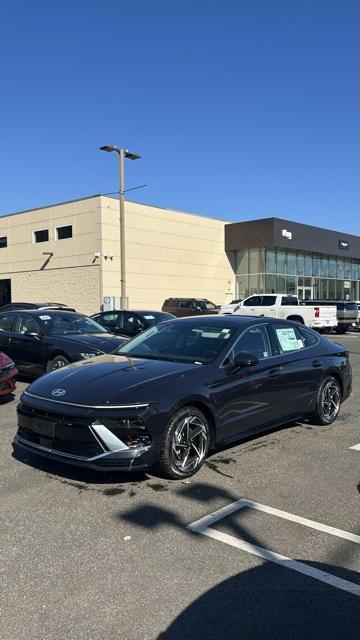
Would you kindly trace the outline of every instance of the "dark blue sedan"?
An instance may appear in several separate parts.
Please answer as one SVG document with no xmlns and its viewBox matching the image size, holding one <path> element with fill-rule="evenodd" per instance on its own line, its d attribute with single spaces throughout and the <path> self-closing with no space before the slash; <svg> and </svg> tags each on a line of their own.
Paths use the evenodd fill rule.
<svg viewBox="0 0 360 640">
<path fill-rule="evenodd" d="M 20 372 L 32 375 L 39 375 L 65 366 L 72 362 L 89 358 L 111 352 L 129 339 L 125 337 L 117 337 L 111 334 L 103 327 L 84 315 L 73 312 L 48 309 L 37 310 L 30 309 L 0 313 L 0 350 L 7 354 L 15 363 Z"/>
<path fill-rule="evenodd" d="M 328 340 L 297 323 L 275 319 L 232 316 L 199 316 L 157 324 L 119 348 L 115 353 L 74 364 L 38 379 L 23 394 L 18 410 L 19 425 L 15 443 L 26 449 L 58 460 L 98 469 L 142 469 L 155 466 L 168 478 L 185 478 L 192 475 L 202 466 L 209 450 L 235 440 L 297 419 L 308 418 L 321 425 L 329 425 L 337 418 L 341 403 L 350 395 L 352 376 L 348 351 L 342 346 Z"/>
</svg>

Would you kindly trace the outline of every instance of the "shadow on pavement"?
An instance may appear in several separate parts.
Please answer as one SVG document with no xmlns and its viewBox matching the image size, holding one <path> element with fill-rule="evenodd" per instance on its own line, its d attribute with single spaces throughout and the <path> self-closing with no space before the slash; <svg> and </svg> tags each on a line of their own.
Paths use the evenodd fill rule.
<svg viewBox="0 0 360 640">
<path fill-rule="evenodd" d="M 233 576 L 214 586 L 188 605 L 159 636 L 156 640 L 340 640 L 355 640 L 360 626 L 360 602 L 358 597 L 287 568 L 258 558 L 261 565 Z M 188 524 L 174 511 L 153 505 L 140 505 L 124 513 L 117 514 L 117 519 L 126 521 L 143 529 L 152 530 L 167 527 L 181 528 L 182 532 L 191 537 L 193 544 L 187 548 L 187 554 L 193 553 L 198 561 L 201 553 L 202 571 L 202 581 L 206 575 L 207 565 L 210 580 L 215 545 L 215 554 L 218 545 L 219 559 L 230 548 L 222 542 L 215 542 L 186 528 Z M 197 512 L 197 517 L 203 516 L 242 497 L 216 486 L 204 482 L 178 487 L 177 494 L 185 499 L 206 505 L 206 509 Z M 246 507 L 240 512 L 226 517 L 227 526 L 232 529 L 232 535 L 259 547 L 269 547 L 243 525 Z M 302 563 L 350 582 L 359 584 L 359 574 L 341 567 L 297 559 Z M 196 590 L 197 569 L 194 565 L 194 573 L 188 577 L 189 585 Z M 237 549 L 239 568 L 245 552 Z M 338 545 L 351 544 L 343 541 Z"/>
<path fill-rule="evenodd" d="M 166 629 L 158 636 L 157 640 L 335 640 L 354 640 L 358 636 L 360 621 L 359 598 L 338 589 L 269 562 L 264 561 L 262 565 L 238 574 L 213 587 L 185 608 Z M 328 573 L 336 573 L 336 566 L 319 563 L 311 563 L 315 568 Z M 359 575 L 349 570 L 347 580 L 354 582 Z M 238 558 L 241 565 L 241 551 Z"/>
</svg>

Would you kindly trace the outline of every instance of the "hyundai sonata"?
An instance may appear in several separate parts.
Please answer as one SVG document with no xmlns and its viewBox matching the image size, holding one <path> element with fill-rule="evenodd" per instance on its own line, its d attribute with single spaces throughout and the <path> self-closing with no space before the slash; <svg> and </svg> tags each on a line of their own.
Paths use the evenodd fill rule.
<svg viewBox="0 0 360 640">
<path fill-rule="evenodd" d="M 153 326 L 110 354 L 75 363 L 50 373 L 35 381 L 23 394 L 18 409 L 18 431 L 14 443 L 33 452 L 66 462 L 99 469 L 127 470 L 157 467 L 160 473 L 170 478 L 184 478 L 193 474 L 201 467 L 210 449 L 293 420 L 311 416 L 319 425 L 328 425 L 336 419 L 341 404 L 351 393 L 351 370 L 348 351 L 343 347 L 296 323 L 274 319 L 231 316 L 204 316 L 170 321 Z"/>
</svg>

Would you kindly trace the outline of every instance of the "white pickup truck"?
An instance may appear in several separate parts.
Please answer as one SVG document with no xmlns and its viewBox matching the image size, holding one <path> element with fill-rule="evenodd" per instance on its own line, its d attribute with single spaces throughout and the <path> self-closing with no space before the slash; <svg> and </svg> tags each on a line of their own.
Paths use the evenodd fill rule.
<svg viewBox="0 0 360 640">
<path fill-rule="evenodd" d="M 300 306 L 297 296 L 286 294 L 255 294 L 245 299 L 236 306 L 232 311 L 232 315 L 247 315 L 273 317 L 296 321 L 306 326 L 317 329 L 333 328 L 337 326 L 337 319 L 336 308 L 329 306 L 322 306 L 318 305 L 310 306 Z"/>
</svg>

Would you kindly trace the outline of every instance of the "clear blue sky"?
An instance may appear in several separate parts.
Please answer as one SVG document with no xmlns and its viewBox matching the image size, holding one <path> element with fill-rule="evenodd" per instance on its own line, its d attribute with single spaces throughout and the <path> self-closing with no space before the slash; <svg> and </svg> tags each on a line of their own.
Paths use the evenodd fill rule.
<svg viewBox="0 0 360 640">
<path fill-rule="evenodd" d="M 149 186 L 130 195 L 132 199 L 236 220 L 276 216 L 355 233 L 360 231 L 359 194 L 359 146 L 357 81 L 359 52 L 359 6 L 357 0 L 0 0 L 0 130 L 0 214 L 117 189 L 116 157 L 97 150 L 102 143 L 124 145 L 144 156 L 139 162 L 127 162 L 127 187 L 145 183 Z"/>
</svg>

